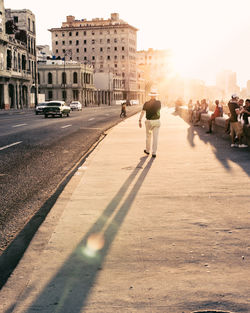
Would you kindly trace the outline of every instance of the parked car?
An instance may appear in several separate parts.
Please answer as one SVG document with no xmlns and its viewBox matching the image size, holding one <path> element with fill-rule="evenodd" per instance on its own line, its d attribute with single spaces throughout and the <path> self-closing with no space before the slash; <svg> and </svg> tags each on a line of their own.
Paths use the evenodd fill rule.
<svg viewBox="0 0 250 313">
<path fill-rule="evenodd" d="M 77 111 L 82 110 L 82 104 L 78 101 L 73 101 L 70 103 L 70 107 L 72 111 L 75 110 L 79 110 Z"/>
<path fill-rule="evenodd" d="M 36 115 L 41 114 L 43 114 L 43 111 L 45 107 L 46 107 L 48 102 L 42 102 L 44 103 L 40 103 L 36 106 L 35 111 L 35 113 Z"/>
<path fill-rule="evenodd" d="M 71 110 L 69 106 L 63 101 L 49 101 L 44 109 L 44 115 L 46 119 L 49 115 L 54 116 L 58 115 L 57 116 L 63 117 L 64 115 L 69 116 Z"/>
</svg>

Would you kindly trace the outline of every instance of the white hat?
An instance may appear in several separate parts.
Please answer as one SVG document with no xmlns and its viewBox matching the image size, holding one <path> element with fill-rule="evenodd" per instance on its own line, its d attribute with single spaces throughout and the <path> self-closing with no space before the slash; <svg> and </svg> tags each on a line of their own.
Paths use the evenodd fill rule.
<svg viewBox="0 0 250 313">
<path fill-rule="evenodd" d="M 153 89 L 153 87 L 148 95 L 149 96 L 153 96 L 154 97 L 159 96 L 159 94 L 156 89 Z"/>
<path fill-rule="evenodd" d="M 232 96 L 232 99 L 234 99 L 238 98 L 237 94 L 232 94 L 231 98 Z"/>
</svg>

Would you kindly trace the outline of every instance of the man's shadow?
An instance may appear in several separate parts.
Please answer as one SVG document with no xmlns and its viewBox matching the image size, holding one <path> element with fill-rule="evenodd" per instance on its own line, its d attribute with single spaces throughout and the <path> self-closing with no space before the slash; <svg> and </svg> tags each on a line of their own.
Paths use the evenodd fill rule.
<svg viewBox="0 0 250 313">
<path fill-rule="evenodd" d="M 83 237 L 81 241 L 76 248 L 51 280 L 26 311 L 26 313 L 33 313 L 36 308 L 42 309 L 47 305 L 47 313 L 61 312 L 80 313 L 83 309 L 100 270 L 112 244 L 134 201 L 153 163 L 154 158 L 150 158 L 145 167 L 142 167 L 148 158 L 143 156 L 137 165 L 116 194 L 107 206 L 103 212 L 90 229 Z M 92 248 L 89 243 L 91 237 L 93 242 L 96 239 L 93 246 L 104 243 L 104 247 L 99 251 Z M 131 190 L 122 203 L 122 199 L 133 182 L 134 184 Z M 5 313 L 10 313 L 14 307 L 14 305 L 5 311 Z M 28 294 L 23 294 L 22 299 L 28 298 Z M 48 306 L 48 301 L 51 303 Z"/>
</svg>

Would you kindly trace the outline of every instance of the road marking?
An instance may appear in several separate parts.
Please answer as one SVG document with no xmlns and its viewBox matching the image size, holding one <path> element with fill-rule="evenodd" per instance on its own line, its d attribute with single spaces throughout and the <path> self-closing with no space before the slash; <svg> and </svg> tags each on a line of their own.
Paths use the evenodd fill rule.
<svg viewBox="0 0 250 313">
<path fill-rule="evenodd" d="M 13 128 L 17 127 L 26 126 L 28 124 L 20 124 L 12 126 Z"/>
<path fill-rule="evenodd" d="M 0 151 L 8 148 L 19 144 L 23 142 L 21 141 L 19 142 L 13 143 L 9 145 L 2 147 L 0 147 Z"/>
<path fill-rule="evenodd" d="M 96 118 L 92 118 L 88 119 L 88 121 L 91 121 L 95 119 Z"/>
<path fill-rule="evenodd" d="M 61 127 L 62 128 L 67 128 L 72 126 L 71 123 L 70 125 L 66 125 Z"/>
</svg>

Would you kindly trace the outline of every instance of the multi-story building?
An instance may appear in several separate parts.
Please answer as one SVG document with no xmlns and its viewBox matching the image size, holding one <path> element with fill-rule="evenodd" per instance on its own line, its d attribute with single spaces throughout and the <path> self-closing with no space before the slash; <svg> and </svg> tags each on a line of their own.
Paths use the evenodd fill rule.
<svg viewBox="0 0 250 313">
<path fill-rule="evenodd" d="M 220 72 L 219 72 L 216 77 L 216 85 L 220 90 L 223 96 L 223 98 L 227 98 L 231 96 L 234 93 L 239 93 L 240 91 L 239 85 L 238 87 L 237 84 L 237 78 L 236 73 L 231 71 L 232 70 L 224 70 Z"/>
<path fill-rule="evenodd" d="M 45 62 L 38 63 L 38 75 L 39 93 L 45 94 L 45 101 L 56 100 L 60 100 L 65 101 L 69 104 L 71 101 L 76 100 L 80 101 L 83 105 L 87 105 L 91 104 L 95 102 L 95 88 L 93 82 L 93 67 L 88 64 L 82 64 L 78 62 L 72 61 L 55 60 L 52 59 Z"/>
<path fill-rule="evenodd" d="M 32 107 L 37 103 L 37 86 L 36 81 L 37 77 L 36 60 L 36 45 L 35 16 L 30 10 L 16 10 L 4 9 L 4 4 L 1 0 L 0 13 L 1 18 L 0 27 L 0 108 L 2 109 Z"/>
<path fill-rule="evenodd" d="M 46 64 L 47 59 L 51 59 L 52 57 L 52 51 L 50 49 L 49 45 L 37 45 L 36 47 L 37 53 L 36 51 L 37 57 L 37 62 L 45 62 Z"/>
<path fill-rule="evenodd" d="M 124 89 L 119 94 L 115 93 L 118 99 L 138 99 L 139 93 L 138 91 L 137 78 L 136 52 L 137 48 L 137 29 L 119 18 L 119 14 L 113 12 L 110 19 L 96 18 L 89 21 L 85 19 L 76 20 L 74 16 L 67 16 L 67 21 L 62 23 L 61 28 L 54 28 L 50 29 L 52 36 L 52 50 L 54 55 L 61 58 L 65 57 L 66 52 L 72 60 L 80 62 L 91 62 L 94 68 L 95 72 L 111 73 L 124 81 Z"/>
<path fill-rule="evenodd" d="M 151 48 L 146 51 L 145 50 L 137 51 L 137 65 L 140 70 L 144 73 L 145 83 L 145 90 L 147 95 L 152 86 L 156 87 L 161 94 L 161 99 L 164 100 L 166 95 L 165 94 L 167 90 L 167 84 L 169 83 L 168 78 L 171 74 L 171 50 L 155 50 Z"/>
</svg>

